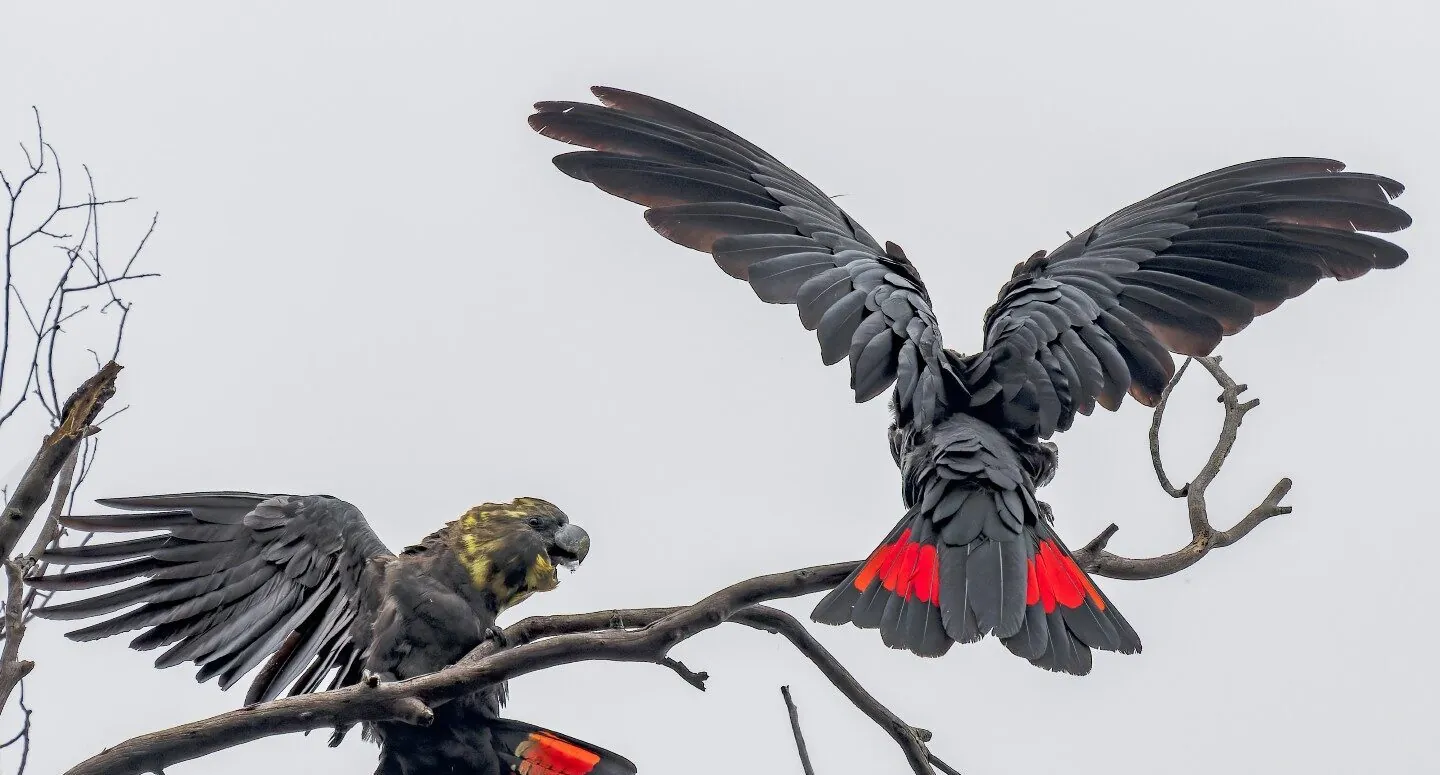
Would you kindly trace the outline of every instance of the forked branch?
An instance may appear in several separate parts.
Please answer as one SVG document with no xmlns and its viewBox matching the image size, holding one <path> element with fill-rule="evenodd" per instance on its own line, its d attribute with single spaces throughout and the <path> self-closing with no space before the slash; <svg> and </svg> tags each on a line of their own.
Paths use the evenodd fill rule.
<svg viewBox="0 0 1440 775">
<path fill-rule="evenodd" d="M 1153 466 L 1161 487 L 1174 498 L 1185 498 L 1192 540 L 1178 550 L 1160 556 L 1145 558 L 1128 558 L 1107 551 L 1106 546 L 1119 527 L 1113 523 L 1076 553 L 1077 562 L 1093 573 L 1107 577 L 1136 580 L 1153 579 L 1176 573 L 1195 564 L 1213 549 L 1229 546 L 1242 539 L 1261 523 L 1273 517 L 1291 513 L 1291 507 L 1280 504 L 1293 486 L 1289 478 L 1280 479 L 1258 505 L 1227 531 L 1215 528 L 1210 518 L 1206 496 L 1209 487 L 1219 475 L 1235 444 L 1244 417 L 1259 405 L 1259 399 L 1240 400 L 1248 385 L 1236 383 L 1221 366 L 1219 355 L 1193 359 L 1204 367 L 1222 389 L 1218 401 L 1225 407 L 1222 428 L 1210 455 L 1192 481 L 1181 487 L 1174 487 L 1166 474 L 1160 450 L 1160 434 L 1165 409 L 1174 388 L 1183 377 L 1191 359 L 1187 359 L 1165 390 L 1154 411 L 1150 432 L 1150 447 Z"/>
</svg>

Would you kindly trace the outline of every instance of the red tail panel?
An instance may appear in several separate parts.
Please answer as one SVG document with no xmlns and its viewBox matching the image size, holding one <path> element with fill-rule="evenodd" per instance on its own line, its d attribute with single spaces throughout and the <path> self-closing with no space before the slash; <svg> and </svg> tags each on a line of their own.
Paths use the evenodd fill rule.
<svg viewBox="0 0 1440 775">
<path fill-rule="evenodd" d="M 906 648 L 921 656 L 938 656 L 946 652 L 953 642 L 945 633 L 940 610 L 940 565 L 936 534 L 924 517 L 907 516 L 849 579 L 826 596 L 812 614 L 812 618 L 823 623 L 840 624 L 851 622 L 863 628 L 880 628 L 884 643 L 893 648 Z"/>
<path fill-rule="evenodd" d="M 633 763 L 618 755 L 599 747 L 562 734 L 521 722 L 505 719 L 496 719 L 492 724 L 496 747 L 502 762 L 513 772 L 519 775 L 634 775 L 637 771 Z"/>
<path fill-rule="evenodd" d="M 1025 617 L 1018 631 L 1002 640 L 1011 651 L 1046 669 L 1084 675 L 1091 669 L 1091 649 L 1131 653 L 1139 652 L 1141 644 L 1134 631 L 1077 563 L 1044 519 L 1025 530 L 1022 540 L 1027 541 Z"/>
<path fill-rule="evenodd" d="M 1106 603 L 1098 590 L 1069 554 L 1060 548 L 1052 540 L 1039 541 L 1036 553 L 1027 561 L 1028 570 L 1027 605 L 1041 603 L 1047 614 L 1053 612 L 1057 605 L 1072 609 L 1080 607 L 1088 598 L 1099 611 L 1106 610 Z"/>
<path fill-rule="evenodd" d="M 938 551 L 934 545 L 911 540 L 911 529 L 905 528 L 895 541 L 878 546 L 850 583 L 857 592 L 864 592 L 879 577 L 884 589 L 903 599 L 938 605 L 939 577 Z"/>
<path fill-rule="evenodd" d="M 518 775 L 589 775 L 601 759 L 599 755 L 564 741 L 545 731 L 538 731 L 531 734 L 515 748 L 515 754 L 520 760 L 517 767 Z"/>
</svg>

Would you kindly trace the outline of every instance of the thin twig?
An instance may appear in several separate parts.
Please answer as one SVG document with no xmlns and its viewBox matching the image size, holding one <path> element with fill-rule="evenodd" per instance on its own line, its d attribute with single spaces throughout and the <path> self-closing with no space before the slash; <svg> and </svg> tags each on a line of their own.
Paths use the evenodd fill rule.
<svg viewBox="0 0 1440 775">
<path fill-rule="evenodd" d="M 109 278 L 101 281 L 81 286 L 68 286 L 63 289 L 67 292 L 78 292 L 96 289 L 108 286 L 128 280 L 157 277 L 162 276 L 158 273 L 146 273 Z"/>
<path fill-rule="evenodd" d="M 959 771 L 930 753 L 928 761 L 937 769 L 946 775 L 962 775 Z"/>
<path fill-rule="evenodd" d="M 782 685 L 780 690 L 786 706 L 793 735 L 804 775 L 815 775 L 799 720 L 798 708 L 794 702 L 788 685 Z"/>
<path fill-rule="evenodd" d="M 697 672 L 690 669 L 681 662 L 667 656 L 658 660 L 658 664 L 669 668 L 688 684 L 701 691 L 706 691 L 706 682 L 709 678 L 708 673 L 703 671 Z"/>
<path fill-rule="evenodd" d="M 62 342 L 68 324 L 77 318 L 106 313 L 113 304 L 122 311 L 109 325 L 111 360 L 117 360 L 132 302 L 119 295 L 129 280 L 153 277 L 156 273 L 135 271 L 137 260 L 155 231 L 159 215 L 153 216 L 146 231 L 124 257 L 123 267 L 116 273 L 107 262 L 101 236 L 102 211 L 132 201 L 132 197 L 101 198 L 88 166 L 83 166 L 87 185 L 84 197 L 75 200 L 58 153 L 47 139 L 39 111 L 35 109 L 35 150 L 22 143 L 28 171 L 18 177 L 0 173 L 8 199 L 3 217 L 4 239 L 0 241 L 5 275 L 3 309 L 0 334 L 0 427 L 35 398 L 54 424 L 60 422 L 59 387 L 70 355 L 97 349 Z M 53 181 L 53 195 L 35 205 L 36 186 Z M 50 248 L 58 251 L 64 258 L 54 262 Z M 83 281 L 76 267 L 82 267 L 90 281 Z M 20 264 L 28 267 L 22 274 L 15 271 Z M 43 309 L 38 299 L 47 297 Z"/>
<path fill-rule="evenodd" d="M 931 755 L 926 745 L 931 738 L 929 731 L 907 724 L 865 689 L 853 675 L 790 614 L 769 606 L 755 605 L 732 617 L 733 621 L 783 636 L 817 667 L 836 688 L 883 730 L 899 745 L 915 775 L 934 775 L 929 761 Z"/>
<path fill-rule="evenodd" d="M 28 764 L 28 758 L 31 746 L 32 720 L 33 711 L 26 702 L 25 689 L 25 683 L 23 679 L 19 683 L 18 699 L 17 703 L 22 715 L 22 724 L 20 730 L 11 738 L 0 745 L 0 750 L 10 747 L 18 742 L 21 747 L 20 759 L 14 775 L 24 775 Z"/>
</svg>

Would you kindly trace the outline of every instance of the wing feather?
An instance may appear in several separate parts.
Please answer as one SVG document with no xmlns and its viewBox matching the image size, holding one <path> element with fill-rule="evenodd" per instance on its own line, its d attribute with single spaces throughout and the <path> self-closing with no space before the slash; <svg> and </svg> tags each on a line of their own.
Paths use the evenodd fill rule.
<svg viewBox="0 0 1440 775">
<path fill-rule="evenodd" d="M 293 684 L 294 693 L 316 690 L 330 671 L 338 667 L 347 677 L 366 645 L 355 641 L 353 625 L 373 575 L 364 573 L 369 559 L 391 555 L 355 506 L 328 496 L 263 495 L 238 492 L 210 492 L 101 500 L 103 506 L 150 513 L 65 517 L 60 522 L 76 529 L 107 533 L 162 530 L 160 536 L 53 549 L 41 558 L 50 564 L 104 564 L 94 569 L 60 572 L 32 579 L 30 584 L 46 590 L 90 589 L 142 578 L 140 583 L 80 600 L 49 605 L 35 610 L 43 618 L 78 619 L 98 617 L 139 606 L 68 634 L 72 639 L 87 640 L 144 628 L 130 645 L 138 651 L 170 646 L 156 661 L 157 668 L 194 661 L 199 681 L 219 675 L 222 688 L 228 688 L 272 654 L 276 655 L 253 683 L 246 703 L 271 699 Z"/>
<path fill-rule="evenodd" d="M 1390 178 L 1346 171 L 1339 161 L 1308 158 L 1276 158 L 1240 164 L 1185 181 L 1115 213 L 1048 254 L 1040 253 L 1019 265 L 984 318 L 986 350 L 963 361 L 973 409 L 1023 434 L 1046 437 L 1069 428 L 1076 414 L 1086 414 L 1096 402 L 1113 411 L 1126 393 L 1152 406 L 1176 369 L 1171 354 L 1208 355 L 1223 339 L 1327 277 L 1347 280 L 1404 263 L 1405 250 L 1370 233 L 1389 233 L 1408 227 L 1411 218 L 1391 202 L 1404 188 Z M 1057 373 L 1070 390 L 1051 392 Z"/>
<path fill-rule="evenodd" d="M 897 245 L 883 247 L 818 188 L 760 148 L 708 119 L 655 98 L 606 87 L 592 89 L 602 105 L 558 101 L 537 103 L 529 124 L 542 135 L 593 150 L 562 154 L 554 160 L 559 170 L 611 194 L 648 207 L 644 218 L 658 233 L 685 247 L 709 253 L 729 276 L 748 281 L 759 298 L 770 303 L 797 305 L 802 326 L 815 331 L 826 365 L 848 358 L 856 402 L 865 402 L 897 384 L 897 404 L 903 416 L 925 423 L 941 416 L 953 401 L 968 401 L 964 386 L 947 357 L 923 281 Z"/>
</svg>

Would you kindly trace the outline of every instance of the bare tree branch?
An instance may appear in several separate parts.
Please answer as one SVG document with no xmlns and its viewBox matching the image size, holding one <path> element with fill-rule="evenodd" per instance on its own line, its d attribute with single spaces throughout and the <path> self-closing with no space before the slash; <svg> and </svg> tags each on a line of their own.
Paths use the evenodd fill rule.
<svg viewBox="0 0 1440 775">
<path fill-rule="evenodd" d="M 267 736 L 397 718 L 396 703 L 408 697 L 431 707 L 494 683 L 561 664 L 595 660 L 659 663 L 676 644 L 718 625 L 749 606 L 762 601 L 803 595 L 830 588 L 844 579 L 859 563 L 842 563 L 756 577 L 727 587 L 690 606 L 666 609 L 614 610 L 585 614 L 525 619 L 505 630 L 505 641 L 514 645 L 503 650 L 491 639 L 454 666 L 428 676 L 370 687 L 363 684 L 327 692 L 280 699 L 131 739 L 96 755 L 71 769 L 67 775 L 120 775 L 158 772 L 169 766 Z"/>
<path fill-rule="evenodd" d="M 1174 376 L 1164 389 L 1153 412 L 1148 438 L 1150 452 L 1155 473 L 1162 489 L 1170 496 L 1176 498 L 1185 497 L 1185 487 L 1178 488 L 1173 485 L 1165 472 L 1160 449 L 1160 434 L 1164 413 L 1171 394 L 1185 374 L 1193 359 L 1187 358 L 1179 368 Z"/>
<path fill-rule="evenodd" d="M 4 617 L 6 641 L 0 652 L 0 709 L 6 704 L 13 689 L 34 667 L 33 661 L 19 659 L 19 650 L 26 627 L 23 608 L 23 572 L 16 561 L 6 558 L 4 564 L 7 583 L 7 594 Z"/>
<path fill-rule="evenodd" d="M 815 775 L 799 720 L 798 709 L 792 698 L 789 685 L 783 685 L 780 690 L 786 706 L 792 731 L 796 744 L 798 754 L 804 775 Z"/>
<path fill-rule="evenodd" d="M 101 198 L 88 167 L 84 167 L 87 186 L 84 198 L 73 200 L 72 187 L 68 187 L 59 155 L 47 139 L 37 110 L 35 114 L 35 152 L 22 143 L 27 171 L 18 177 L 0 174 L 5 187 L 4 239 L 0 243 L 5 281 L 0 323 L 0 427 L 33 398 L 37 400 L 54 424 L 60 421 L 58 382 L 68 381 L 56 369 L 66 370 L 71 355 L 95 348 L 60 346 L 61 335 L 76 317 L 108 313 L 112 306 L 120 310 L 106 330 L 111 339 L 103 347 L 112 350 L 110 360 L 117 360 L 132 303 L 120 295 L 120 286 L 130 280 L 156 276 L 154 272 L 134 273 L 135 262 L 155 231 L 156 215 L 117 273 L 107 262 L 101 239 L 101 213 L 132 198 Z M 53 199 L 36 188 L 46 180 L 53 181 Z M 25 270 L 17 275 L 17 267 L 24 264 Z"/>
<path fill-rule="evenodd" d="M 1248 386 L 1238 384 L 1221 368 L 1219 355 L 1194 359 L 1206 369 L 1222 389 L 1218 401 L 1223 404 L 1225 414 L 1220 434 L 1210 455 L 1193 480 L 1183 487 L 1175 488 L 1166 477 L 1159 447 L 1159 438 L 1164 409 L 1174 387 L 1183 376 L 1188 359 L 1165 390 L 1155 411 L 1150 432 L 1152 462 L 1161 485 L 1172 497 L 1185 499 L 1192 538 L 1186 545 L 1175 551 L 1157 557 L 1129 558 L 1107 552 L 1106 547 L 1119 526 L 1112 524 L 1075 554 L 1077 562 L 1087 570 L 1107 577 L 1135 580 L 1153 579 L 1179 572 L 1195 564 L 1213 549 L 1227 547 L 1242 539 L 1261 523 L 1273 517 L 1291 513 L 1291 507 L 1279 505 L 1293 486 L 1289 478 L 1281 478 L 1259 504 L 1229 530 L 1216 530 L 1210 519 L 1206 497 L 1207 489 L 1219 475 L 1235 444 L 1244 416 L 1259 405 L 1258 399 L 1241 402 L 1240 396 Z"/>
<path fill-rule="evenodd" d="M 123 367 L 111 361 L 83 383 L 66 402 L 62 410 L 60 423 L 42 442 L 39 450 L 8 500 L 0 519 L 0 557 L 8 557 L 40 507 L 49 497 L 55 479 L 80 442 L 100 430 L 92 424 L 116 390 L 115 380 Z"/>
<path fill-rule="evenodd" d="M 58 478 L 59 482 L 47 519 L 29 555 L 13 559 L 4 559 L 6 575 L 7 593 L 4 609 L 4 645 L 0 652 L 0 709 L 6 708 L 11 693 L 35 667 L 34 661 L 20 659 L 19 650 L 30 618 L 29 609 L 33 589 L 27 594 L 22 580 L 26 570 L 22 563 L 30 563 L 46 547 L 57 539 L 60 533 L 58 518 L 68 498 L 78 459 L 78 448 L 72 450 L 66 459 Z M 30 727 L 30 711 L 21 704 L 24 717 L 25 750 L 28 754 L 28 735 Z"/>
<path fill-rule="evenodd" d="M 48 548 L 58 540 L 63 529 L 58 521 L 64 510 L 72 490 L 82 450 L 77 445 L 68 455 L 56 479 L 55 491 L 47 517 L 31 549 L 26 556 L 29 561 L 33 562 Z M 101 424 L 97 420 L 96 427 Z"/>
<path fill-rule="evenodd" d="M 80 446 L 73 450 L 63 466 L 57 478 L 55 495 L 51 500 L 50 511 L 29 552 L 18 560 L 27 571 L 27 576 L 43 573 L 48 564 L 38 561 L 44 551 L 58 545 L 61 538 L 67 533 L 58 520 L 68 505 L 73 508 L 73 495 L 83 481 L 85 471 L 82 462 L 89 450 L 93 453 L 93 437 L 86 437 Z M 42 592 L 32 586 L 26 591 L 22 607 L 25 624 L 35 617 L 33 611 L 36 601 L 48 602 L 54 591 Z M 94 534 L 87 534 L 81 545 L 85 545 Z M 93 424 L 98 428 L 103 422 L 102 418 Z"/>
<path fill-rule="evenodd" d="M 709 673 L 702 671 L 694 671 L 687 667 L 684 663 L 669 657 L 664 657 L 657 662 L 661 665 L 670 668 L 684 681 L 701 692 L 706 691 L 706 683 L 709 679 Z"/>
<path fill-rule="evenodd" d="M 962 775 L 960 772 L 932 754 L 928 757 L 931 765 L 945 775 Z"/>
</svg>

